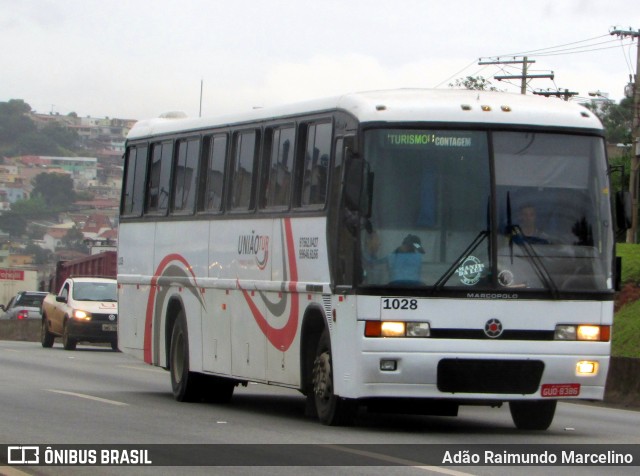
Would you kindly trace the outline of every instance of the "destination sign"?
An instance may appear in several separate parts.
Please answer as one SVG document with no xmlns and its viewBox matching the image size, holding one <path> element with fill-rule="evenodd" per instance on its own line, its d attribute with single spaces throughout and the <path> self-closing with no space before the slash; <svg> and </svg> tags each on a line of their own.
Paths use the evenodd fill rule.
<svg viewBox="0 0 640 476">
<path fill-rule="evenodd" d="M 473 145 L 471 136 L 451 135 L 429 132 L 418 131 L 414 132 L 410 131 L 400 131 L 396 132 L 387 132 L 385 136 L 385 141 L 387 145 L 394 146 L 424 146 L 450 148 L 469 148 Z"/>
</svg>

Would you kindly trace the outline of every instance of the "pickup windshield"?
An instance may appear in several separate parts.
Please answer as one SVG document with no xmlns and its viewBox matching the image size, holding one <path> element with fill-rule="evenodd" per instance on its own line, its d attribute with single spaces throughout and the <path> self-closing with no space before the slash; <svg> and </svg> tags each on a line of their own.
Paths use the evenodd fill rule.
<svg viewBox="0 0 640 476">
<path fill-rule="evenodd" d="M 407 286 L 437 289 L 457 288 L 479 290 L 531 289 L 550 291 L 606 291 L 612 289 L 611 267 L 613 242 L 607 172 L 603 141 L 598 137 L 555 133 L 531 132 L 400 129 L 375 129 L 366 131 L 364 157 L 370 168 L 371 226 L 363 227 L 361 234 L 361 285 L 393 287 Z"/>
<path fill-rule="evenodd" d="M 76 282 L 73 289 L 73 299 L 79 301 L 90 301 L 113 302 L 117 302 L 117 288 L 115 283 L 78 282 Z"/>
</svg>

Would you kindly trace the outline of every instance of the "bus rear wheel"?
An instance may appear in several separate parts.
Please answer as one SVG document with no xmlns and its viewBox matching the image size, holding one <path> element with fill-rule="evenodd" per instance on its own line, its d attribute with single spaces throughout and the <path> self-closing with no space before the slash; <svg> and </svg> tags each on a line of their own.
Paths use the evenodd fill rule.
<svg viewBox="0 0 640 476">
<path fill-rule="evenodd" d="M 557 402 L 556 400 L 550 400 L 548 401 L 511 401 L 509 405 L 511 416 L 516 427 L 521 430 L 547 430 L 552 423 L 555 413 Z"/>
<path fill-rule="evenodd" d="M 312 385 L 315 404 L 318 417 L 322 424 L 334 426 L 343 425 L 350 425 L 353 421 L 356 407 L 355 403 L 351 400 L 340 397 L 334 394 L 332 357 L 329 331 L 325 328 L 319 340 L 313 367 L 312 378 Z"/>
<path fill-rule="evenodd" d="M 199 400 L 201 397 L 202 384 L 198 374 L 189 371 L 189 346 L 186 319 L 184 312 L 181 310 L 177 317 L 172 331 L 169 354 L 170 370 L 172 389 L 175 400 L 183 402 L 191 402 Z"/>
</svg>

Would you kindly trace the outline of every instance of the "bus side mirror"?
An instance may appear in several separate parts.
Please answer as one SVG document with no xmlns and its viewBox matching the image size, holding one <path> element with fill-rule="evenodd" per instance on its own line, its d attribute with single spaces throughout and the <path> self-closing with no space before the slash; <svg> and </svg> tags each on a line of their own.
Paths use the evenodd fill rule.
<svg viewBox="0 0 640 476">
<path fill-rule="evenodd" d="M 632 222 L 631 217 L 632 210 L 631 199 L 631 193 L 620 191 L 616 192 L 615 199 L 616 225 L 618 230 L 622 231 L 627 230 L 631 227 Z"/>
</svg>

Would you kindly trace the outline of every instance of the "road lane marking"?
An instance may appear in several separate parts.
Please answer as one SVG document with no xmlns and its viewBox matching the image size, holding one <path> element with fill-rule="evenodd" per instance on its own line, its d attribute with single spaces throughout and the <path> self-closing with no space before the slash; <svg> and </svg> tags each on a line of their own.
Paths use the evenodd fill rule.
<svg viewBox="0 0 640 476">
<path fill-rule="evenodd" d="M 452 476 L 476 476 L 471 473 L 467 473 L 443 467 L 432 466 L 424 465 L 418 462 L 382 454 L 335 445 L 323 445 L 338 451 L 360 455 L 383 461 L 389 462 L 425 471 L 435 472 Z"/>
<path fill-rule="evenodd" d="M 123 402 L 101 398 L 90 395 L 72 392 L 60 390 L 50 389 L 45 389 L 50 392 L 82 398 L 108 404 L 119 406 L 128 406 L 128 404 Z"/>
</svg>

